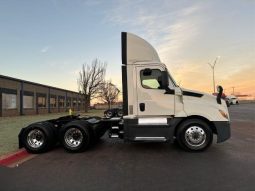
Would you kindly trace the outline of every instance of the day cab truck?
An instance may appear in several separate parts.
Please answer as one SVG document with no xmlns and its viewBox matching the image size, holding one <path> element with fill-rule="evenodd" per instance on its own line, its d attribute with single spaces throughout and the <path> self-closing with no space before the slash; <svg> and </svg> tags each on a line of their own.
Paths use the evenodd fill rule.
<svg viewBox="0 0 255 191">
<path fill-rule="evenodd" d="M 218 143 L 222 142 L 230 138 L 230 122 L 228 110 L 225 102 L 221 97 L 223 90 L 222 86 L 218 86 L 218 93 L 217 97 L 204 93 L 185 89 L 178 86 L 167 69 L 166 65 L 162 63 L 155 49 L 147 42 L 143 39 L 131 33 L 122 32 L 121 36 L 122 58 L 122 76 L 123 98 L 123 117 L 118 117 L 110 118 L 70 116 L 66 116 L 56 119 L 34 123 L 22 129 L 19 135 L 19 147 L 25 147 L 28 152 L 35 153 L 45 152 L 52 148 L 58 143 L 62 145 L 68 152 L 79 152 L 84 151 L 95 143 L 108 131 L 110 138 L 118 138 L 122 139 L 126 142 L 176 142 L 184 149 L 188 151 L 202 151 L 208 148 L 212 143 L 214 134 L 216 134 Z"/>
</svg>

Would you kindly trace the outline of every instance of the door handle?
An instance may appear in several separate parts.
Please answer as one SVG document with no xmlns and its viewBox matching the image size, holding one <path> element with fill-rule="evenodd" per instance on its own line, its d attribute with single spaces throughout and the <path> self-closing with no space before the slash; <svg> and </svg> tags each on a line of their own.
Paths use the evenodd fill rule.
<svg viewBox="0 0 255 191">
<path fill-rule="evenodd" d="M 145 111 L 145 103 L 141 103 L 139 104 L 140 110 L 141 111 L 143 111 L 141 112 Z"/>
</svg>

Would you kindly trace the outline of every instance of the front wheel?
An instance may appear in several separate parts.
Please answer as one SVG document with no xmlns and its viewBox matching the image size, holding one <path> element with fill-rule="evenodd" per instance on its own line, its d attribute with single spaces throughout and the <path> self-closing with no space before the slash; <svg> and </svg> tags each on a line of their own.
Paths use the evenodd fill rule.
<svg viewBox="0 0 255 191">
<path fill-rule="evenodd" d="M 184 122 L 178 127 L 176 137 L 179 145 L 186 150 L 191 151 L 202 151 L 208 148 L 212 143 L 213 138 L 213 134 L 211 129 L 207 123 L 199 119 L 191 119 Z"/>
</svg>

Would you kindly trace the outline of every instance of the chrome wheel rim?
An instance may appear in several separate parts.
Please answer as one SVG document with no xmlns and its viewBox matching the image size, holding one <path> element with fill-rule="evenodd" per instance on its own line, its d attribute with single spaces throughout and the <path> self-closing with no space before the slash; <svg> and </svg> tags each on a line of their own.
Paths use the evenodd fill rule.
<svg viewBox="0 0 255 191">
<path fill-rule="evenodd" d="M 199 147 L 205 143 L 206 139 L 206 134 L 205 132 L 201 127 L 197 126 L 192 126 L 188 128 L 185 132 L 185 139 L 188 144 L 189 145 L 193 147 Z"/>
<path fill-rule="evenodd" d="M 29 146 L 36 149 L 37 148 L 41 147 L 43 144 L 45 140 L 45 138 L 44 134 L 41 130 L 37 129 L 34 129 L 30 131 L 27 137 L 27 142 Z"/>
<path fill-rule="evenodd" d="M 69 146 L 73 148 L 78 147 L 80 144 L 81 146 L 81 144 L 83 140 L 83 135 L 81 131 L 79 129 L 75 128 L 71 128 L 67 130 L 64 137 L 65 143 Z"/>
<path fill-rule="evenodd" d="M 123 116 L 123 112 L 121 111 L 119 111 L 118 114 L 119 117 L 122 117 Z"/>
<path fill-rule="evenodd" d="M 111 116 L 112 118 L 112 111 L 111 113 L 110 111 L 106 113 L 106 117 L 110 118 Z"/>
</svg>

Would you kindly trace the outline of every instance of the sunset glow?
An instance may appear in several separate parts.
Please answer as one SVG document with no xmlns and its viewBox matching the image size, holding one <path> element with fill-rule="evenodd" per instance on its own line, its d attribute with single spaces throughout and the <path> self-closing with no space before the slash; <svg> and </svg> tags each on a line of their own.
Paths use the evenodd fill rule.
<svg viewBox="0 0 255 191">
<path fill-rule="evenodd" d="M 175 1 L 117 0 L 106 1 L 102 0 L 83 0 L 71 1 L 50 0 L 46 1 L 0 1 L 0 29 L 0 74 L 76 91 L 78 74 L 82 67 L 82 63 L 89 63 L 95 58 L 108 62 L 107 77 L 121 89 L 121 62 L 120 35 L 121 31 L 127 31 L 141 36 L 153 45 L 158 52 L 162 62 L 165 63 L 178 84 L 183 87 L 210 93 L 213 93 L 212 76 L 212 70 L 207 63 L 213 63 L 217 56 L 220 56 L 215 67 L 215 83 L 224 86 L 226 94 L 236 94 L 249 95 L 253 100 L 255 95 L 255 1 L 249 0 L 243 0 L 223 1 L 219 0 L 211 1 Z"/>
</svg>

